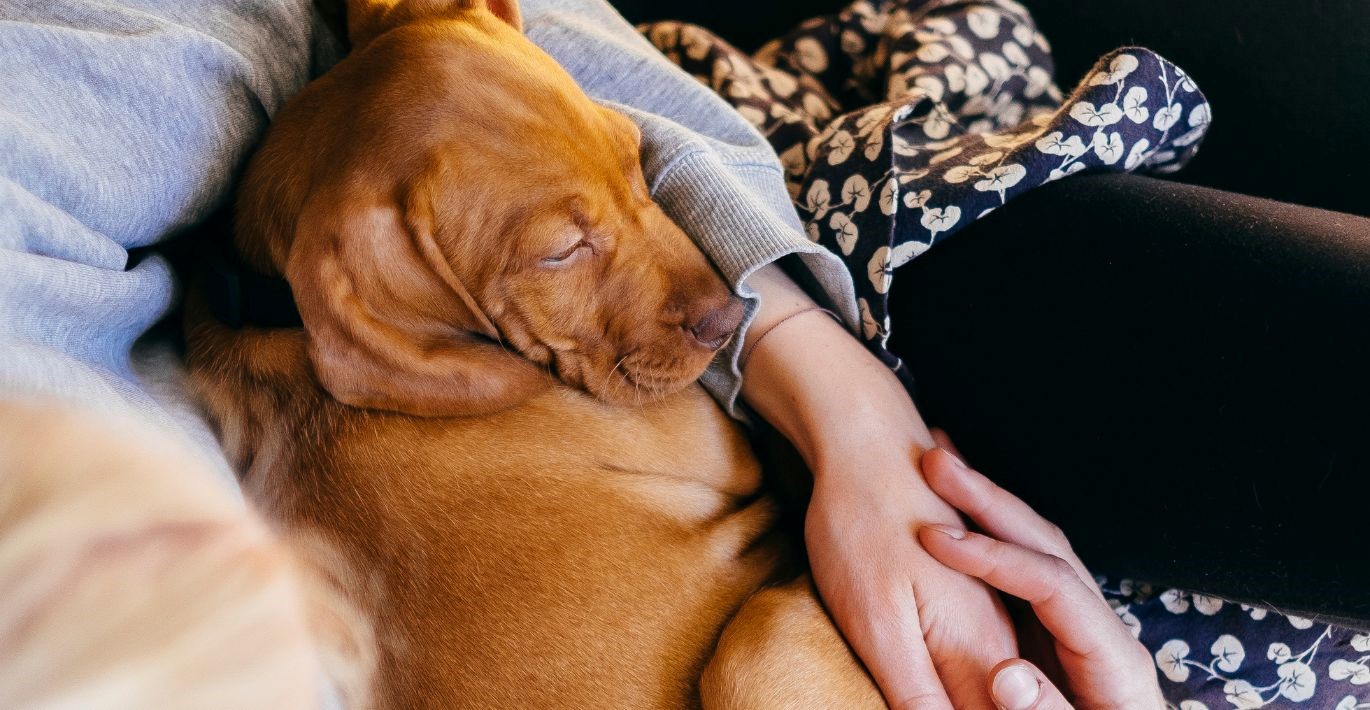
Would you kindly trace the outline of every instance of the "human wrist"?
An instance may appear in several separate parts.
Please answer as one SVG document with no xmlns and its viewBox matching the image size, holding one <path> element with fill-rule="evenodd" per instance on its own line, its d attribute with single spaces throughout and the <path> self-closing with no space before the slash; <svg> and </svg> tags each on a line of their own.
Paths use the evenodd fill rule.
<svg viewBox="0 0 1370 710">
<path fill-rule="evenodd" d="M 749 404 L 794 445 L 816 476 L 852 469 L 842 463 L 883 457 L 907 470 L 933 442 L 899 379 L 838 324 L 822 314 L 812 313 L 777 326 L 751 354 L 744 373 L 742 394 Z"/>
<path fill-rule="evenodd" d="M 840 323 L 840 318 L 830 310 L 814 304 L 801 306 L 762 328 L 754 328 L 754 332 L 749 332 L 745 344 L 741 349 L 738 357 L 739 367 L 745 369 L 748 360 L 752 352 L 756 350 L 767 335 L 791 320 L 813 313 L 821 313 Z"/>
</svg>

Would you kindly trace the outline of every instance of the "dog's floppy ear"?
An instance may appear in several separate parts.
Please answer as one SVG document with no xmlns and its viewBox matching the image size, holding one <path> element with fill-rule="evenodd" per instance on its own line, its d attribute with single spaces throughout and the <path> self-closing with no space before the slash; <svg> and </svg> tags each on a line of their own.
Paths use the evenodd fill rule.
<svg viewBox="0 0 1370 710">
<path fill-rule="evenodd" d="M 539 366 L 504 348 L 485 334 L 490 324 L 457 281 L 434 241 L 426 205 L 415 205 L 412 189 L 400 205 L 381 191 L 341 195 L 313 195 L 302 211 L 285 270 L 309 338 L 308 352 L 320 383 L 333 397 L 346 404 L 423 416 L 457 416 L 483 414 L 509 408 L 547 388 L 552 381 Z"/>
<path fill-rule="evenodd" d="M 521 33 L 523 29 L 521 13 L 517 0 L 483 0 L 486 9 Z"/>
<path fill-rule="evenodd" d="M 354 51 L 359 49 L 381 34 L 400 25 L 456 8 L 461 9 L 486 10 L 521 33 L 522 29 L 521 13 L 517 0 L 348 0 L 347 8 L 348 20 L 348 34 Z"/>
</svg>

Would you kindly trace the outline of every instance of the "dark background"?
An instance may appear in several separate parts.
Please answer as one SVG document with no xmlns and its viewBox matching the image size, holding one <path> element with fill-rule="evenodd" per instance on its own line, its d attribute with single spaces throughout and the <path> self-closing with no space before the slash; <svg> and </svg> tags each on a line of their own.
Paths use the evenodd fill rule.
<svg viewBox="0 0 1370 710">
<path fill-rule="evenodd" d="M 1248 194 L 1370 216 L 1370 24 L 1370 0 L 1023 0 L 1055 49 L 1057 82 L 1067 92 L 1101 54 L 1122 45 L 1139 44 L 1157 51 L 1189 72 L 1214 106 L 1214 123 L 1196 160 L 1172 179 Z M 844 3 L 840 0 L 613 0 L 630 22 L 676 18 L 702 24 L 743 49 L 753 49 L 808 17 L 837 11 Z"/>
</svg>

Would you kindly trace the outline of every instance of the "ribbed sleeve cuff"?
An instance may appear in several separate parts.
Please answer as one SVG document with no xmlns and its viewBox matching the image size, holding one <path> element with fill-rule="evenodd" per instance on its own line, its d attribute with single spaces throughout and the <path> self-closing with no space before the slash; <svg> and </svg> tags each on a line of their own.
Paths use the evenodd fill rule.
<svg viewBox="0 0 1370 710">
<path fill-rule="evenodd" d="M 836 255 L 807 239 L 785 188 L 778 164 L 728 163 L 712 150 L 697 148 L 672 157 L 651 188 L 655 199 L 713 261 L 735 292 L 745 300 L 746 309 L 737 337 L 719 354 L 699 382 L 721 403 L 730 416 L 739 417 L 735 407 L 742 383 L 738 359 L 749 329 L 760 306 L 760 297 L 745 282 L 754 271 L 787 255 L 797 254 L 825 292 L 828 302 L 854 334 L 860 327 L 853 286 L 844 265 Z"/>
</svg>

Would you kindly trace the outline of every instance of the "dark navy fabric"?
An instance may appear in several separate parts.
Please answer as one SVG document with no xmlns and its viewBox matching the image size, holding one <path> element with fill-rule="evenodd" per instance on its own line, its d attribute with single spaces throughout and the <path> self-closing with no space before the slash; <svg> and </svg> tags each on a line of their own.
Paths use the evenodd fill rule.
<svg viewBox="0 0 1370 710">
<path fill-rule="evenodd" d="M 865 340 L 875 353 L 906 377 L 904 365 L 886 347 L 890 332 L 888 300 L 897 269 L 965 226 L 1035 187 L 1085 171 L 1169 172 L 1180 169 L 1196 152 L 1213 114 L 1201 91 L 1181 69 L 1145 48 L 1129 47 L 1105 55 L 1068 96 L 1055 87 L 1049 46 L 1024 8 L 1011 0 L 861 0 L 834 16 L 816 18 L 748 56 L 700 27 L 674 22 L 649 23 L 641 31 L 666 55 L 730 102 L 767 137 L 785 164 L 790 189 L 811 238 L 842 256 L 855 281 Z M 1370 710 L 1370 635 L 1203 595 L 1099 578 L 1114 610 L 1152 653 L 1165 696 L 1178 709 L 1296 707 Z"/>
<path fill-rule="evenodd" d="M 1216 710 L 1220 708 L 1310 708 L 1344 710 L 1370 710 L 1370 633 L 1342 628 L 1306 618 L 1173 589 L 1157 589 L 1125 579 L 1117 581 L 1099 577 L 1100 586 L 1122 620 L 1152 654 L 1166 698 L 1179 710 Z"/>
</svg>

